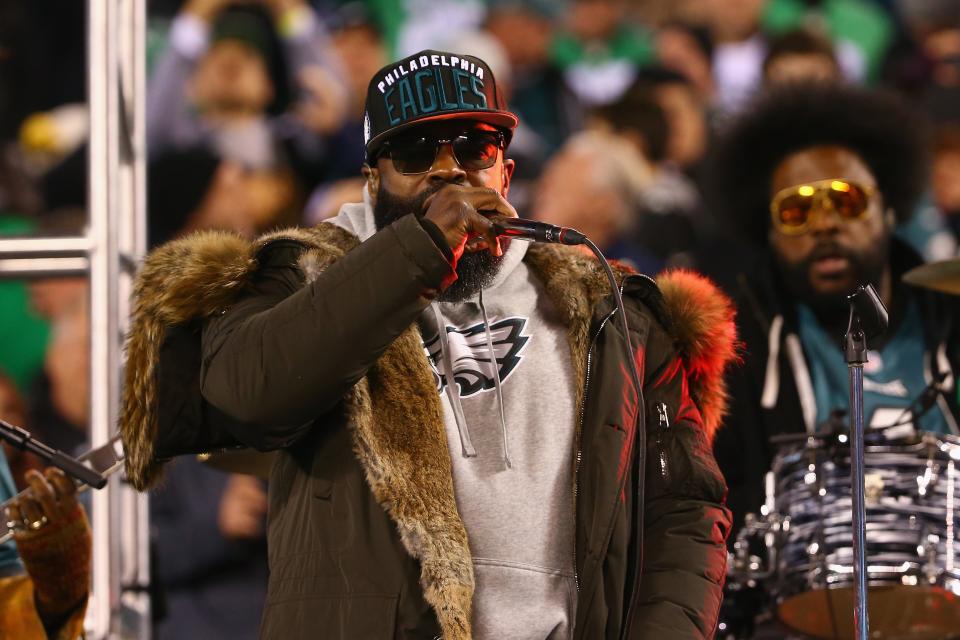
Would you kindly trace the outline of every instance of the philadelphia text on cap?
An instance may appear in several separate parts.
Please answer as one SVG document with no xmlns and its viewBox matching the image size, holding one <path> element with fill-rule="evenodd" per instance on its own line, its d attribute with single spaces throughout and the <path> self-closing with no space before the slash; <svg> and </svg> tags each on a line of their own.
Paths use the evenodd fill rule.
<svg viewBox="0 0 960 640">
<path fill-rule="evenodd" d="M 384 98 L 388 117 L 392 126 L 416 117 L 439 110 L 470 109 L 487 109 L 487 98 L 483 91 L 484 68 L 468 60 L 454 56 L 433 54 L 429 56 L 423 55 L 409 60 L 390 71 L 377 85 Z"/>
</svg>

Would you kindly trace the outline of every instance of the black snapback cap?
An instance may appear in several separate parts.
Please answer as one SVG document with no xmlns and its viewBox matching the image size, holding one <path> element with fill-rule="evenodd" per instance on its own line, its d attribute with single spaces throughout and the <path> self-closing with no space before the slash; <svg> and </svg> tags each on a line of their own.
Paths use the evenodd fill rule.
<svg viewBox="0 0 960 640">
<path fill-rule="evenodd" d="M 498 89 L 492 72 L 487 64 L 475 56 L 430 50 L 424 50 L 382 68 L 372 78 L 367 91 L 364 124 L 364 139 L 368 157 L 374 153 L 385 139 L 414 125 L 428 121 L 460 118 L 480 121 L 508 130 L 508 137 L 518 123 L 517 116 L 507 110 L 505 101 Z"/>
</svg>

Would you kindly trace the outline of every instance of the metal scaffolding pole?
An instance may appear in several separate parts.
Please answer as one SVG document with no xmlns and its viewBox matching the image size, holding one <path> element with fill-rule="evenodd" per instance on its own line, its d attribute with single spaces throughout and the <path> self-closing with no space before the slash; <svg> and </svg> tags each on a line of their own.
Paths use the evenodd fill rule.
<svg viewBox="0 0 960 640">
<path fill-rule="evenodd" d="M 89 169 L 91 332 L 91 445 L 96 447 L 106 443 L 115 431 L 120 397 L 121 347 L 129 311 L 130 279 L 121 267 L 121 257 L 142 256 L 145 246 L 145 0 L 88 0 L 88 97 L 90 124 Z M 93 589 L 87 628 L 93 638 L 149 636 L 149 599 L 141 587 L 148 583 L 148 540 L 146 500 L 116 478 L 112 477 L 106 491 L 94 493 L 92 512 L 94 543 Z"/>
<path fill-rule="evenodd" d="M 126 135 L 120 140 L 121 157 L 120 222 L 118 265 L 127 277 L 120 277 L 119 315 L 122 332 L 118 337 L 120 345 L 127 331 L 130 317 L 133 276 L 140 257 L 145 254 L 147 239 L 146 210 L 146 103 L 147 88 L 146 67 L 146 29 L 147 23 L 146 0 L 120 0 L 120 28 L 119 32 L 120 66 L 120 97 L 121 133 Z M 126 631 L 135 638 L 151 638 L 151 602 L 146 587 L 150 584 L 149 561 L 149 515 L 148 496 L 124 484 L 119 503 L 121 517 L 121 556 L 120 560 L 121 604 Z M 116 414 L 119 407 L 119 382 L 113 407 Z M 119 351 L 114 370 L 119 374 L 122 355 Z M 115 419 L 111 424 L 111 435 L 116 429 Z"/>
<path fill-rule="evenodd" d="M 127 327 L 133 271 L 146 247 L 145 188 L 146 0 L 87 0 L 89 151 L 88 199 L 89 227 L 85 236 L 58 238 L 0 238 L 0 278 L 24 277 L 28 278 L 90 274 L 90 443 L 95 448 L 105 444 L 115 434 L 120 394 L 122 340 Z M 147 500 L 114 475 L 104 490 L 93 492 L 90 518 L 93 532 L 93 581 L 85 628 L 88 638 L 150 638 L 150 602 L 144 586 L 149 584 L 149 549 Z"/>
</svg>

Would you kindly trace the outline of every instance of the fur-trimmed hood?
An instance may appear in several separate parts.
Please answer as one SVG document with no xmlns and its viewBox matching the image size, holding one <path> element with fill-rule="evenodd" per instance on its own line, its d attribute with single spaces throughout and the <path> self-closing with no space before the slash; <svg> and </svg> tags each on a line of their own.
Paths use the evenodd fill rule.
<svg viewBox="0 0 960 640">
<path fill-rule="evenodd" d="M 473 578 L 466 533 L 457 511 L 441 411 L 417 328 L 413 324 L 383 354 L 371 370 L 343 399 L 351 418 L 353 446 L 374 497 L 394 521 L 406 550 L 420 561 L 425 600 L 435 609 L 446 638 L 469 639 Z M 126 463 L 128 478 L 138 490 L 150 486 L 159 477 L 160 465 L 156 460 L 157 426 L 157 377 L 161 345 L 169 328 L 190 321 L 202 320 L 229 306 L 257 268 L 257 254 L 268 242 L 291 240 L 305 247 L 298 264 L 308 282 L 360 243 L 357 236 L 331 223 L 276 233 L 250 243 L 221 232 L 202 232 L 168 244 L 148 255 L 135 284 L 133 317 L 126 347 L 128 355 L 119 426 L 127 452 Z M 662 300 L 655 312 L 674 340 L 689 373 L 692 397 L 699 404 L 707 436 L 713 436 L 726 407 L 722 370 L 734 358 L 735 334 L 732 303 L 705 279 L 689 272 L 672 272 L 657 279 Z M 598 306 L 610 291 L 603 271 L 592 257 L 559 245 L 531 244 L 524 259 L 540 279 L 567 330 L 575 379 L 584 381 L 591 324 Z M 401 380 L 407 395 L 389 391 Z M 410 438 L 409 424 L 418 424 L 417 439 Z M 422 406 L 410 407 L 409 397 L 420 397 Z M 578 390 L 577 407 L 583 403 L 583 388 Z"/>
</svg>

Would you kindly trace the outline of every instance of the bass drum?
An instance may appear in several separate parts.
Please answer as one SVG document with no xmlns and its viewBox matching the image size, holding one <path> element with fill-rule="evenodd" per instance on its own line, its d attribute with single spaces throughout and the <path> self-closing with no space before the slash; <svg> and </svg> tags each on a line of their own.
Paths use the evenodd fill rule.
<svg viewBox="0 0 960 640">
<path fill-rule="evenodd" d="M 923 434 L 893 440 L 871 432 L 865 446 L 866 549 L 870 638 L 908 640 L 960 638 L 960 569 L 956 502 L 960 497 L 960 441 L 950 436 Z M 826 438 L 810 438 L 802 443 L 783 446 L 774 460 L 775 510 L 778 524 L 772 557 L 773 580 L 769 581 L 778 619 L 790 629 L 807 637 L 829 639 L 854 638 L 855 581 L 853 572 L 850 453 L 846 435 L 840 434 Z"/>
</svg>

